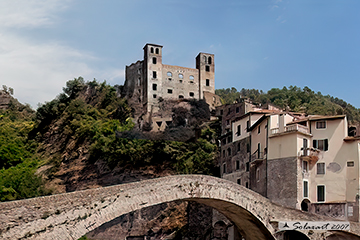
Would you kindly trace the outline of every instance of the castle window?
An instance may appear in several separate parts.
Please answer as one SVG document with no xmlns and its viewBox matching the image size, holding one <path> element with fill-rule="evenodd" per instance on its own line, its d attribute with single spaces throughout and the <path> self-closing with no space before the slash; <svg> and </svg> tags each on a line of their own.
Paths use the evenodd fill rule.
<svg viewBox="0 0 360 240">
<path fill-rule="evenodd" d="M 167 93 L 172 94 L 173 92 L 173 90 L 172 89 L 168 89 L 167 92 Z"/>
<path fill-rule="evenodd" d="M 167 72 L 167 76 L 170 77 L 172 77 L 172 73 L 171 72 Z"/>
<path fill-rule="evenodd" d="M 190 97 L 194 97 L 194 93 L 192 92 L 190 92 L 189 95 Z"/>
<path fill-rule="evenodd" d="M 241 179 L 239 179 L 241 178 L 237 179 L 237 184 L 241 185 Z"/>
<path fill-rule="evenodd" d="M 354 167 L 354 161 L 348 161 L 347 163 L 347 167 Z"/>
<path fill-rule="evenodd" d="M 183 74 L 180 73 L 178 76 L 180 79 L 183 79 Z"/>
<path fill-rule="evenodd" d="M 153 71 L 153 78 L 157 78 L 157 74 L 156 71 Z"/>
<path fill-rule="evenodd" d="M 226 163 L 224 163 L 223 166 L 223 173 L 226 173 Z"/>
<path fill-rule="evenodd" d="M 155 48 L 151 47 L 150 52 L 153 53 L 154 53 L 154 49 Z"/>
<path fill-rule="evenodd" d="M 210 70 L 210 66 L 206 66 L 205 69 L 208 73 Z"/>
<path fill-rule="evenodd" d="M 153 98 L 156 98 L 158 96 L 155 94 L 153 94 Z"/>
<path fill-rule="evenodd" d="M 156 57 L 153 57 L 152 60 L 153 64 L 156 64 L 157 62 L 157 61 Z"/>
<path fill-rule="evenodd" d="M 157 89 L 157 84 L 153 84 L 152 87 L 152 88 L 155 92 Z"/>
<path fill-rule="evenodd" d="M 183 95 L 179 95 L 179 99 L 183 99 L 185 97 Z"/>
<path fill-rule="evenodd" d="M 156 55 L 157 54 L 159 54 L 159 49 L 157 47 L 155 50 Z"/>
<path fill-rule="evenodd" d="M 238 159 L 236 162 L 236 170 L 239 170 L 240 168 L 240 161 Z"/>
<path fill-rule="evenodd" d="M 210 86 L 210 80 L 208 79 L 206 79 L 206 86 Z"/>
<path fill-rule="evenodd" d="M 182 81 L 184 80 L 179 80 L 180 83 L 184 82 Z"/>
<path fill-rule="evenodd" d="M 208 64 L 212 64 L 212 58 L 210 57 L 208 57 Z"/>
<path fill-rule="evenodd" d="M 190 76 L 189 77 L 190 80 L 194 80 L 194 76 L 192 75 Z"/>
</svg>

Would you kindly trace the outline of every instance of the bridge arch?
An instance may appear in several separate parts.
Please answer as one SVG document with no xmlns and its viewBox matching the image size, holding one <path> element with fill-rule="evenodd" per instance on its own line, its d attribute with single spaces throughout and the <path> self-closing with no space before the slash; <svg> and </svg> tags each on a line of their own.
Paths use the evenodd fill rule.
<svg viewBox="0 0 360 240">
<path fill-rule="evenodd" d="M 267 199 L 248 189 L 223 179 L 200 175 L 178 175 L 132 183 L 69 193 L 10 202 L 0 203 L 0 239 L 77 239 L 105 223 L 122 215 L 146 207 L 176 200 L 195 201 L 215 208 L 235 224 L 246 239 L 261 239 L 265 240 L 275 239 L 273 235 L 277 229 L 277 221 L 285 220 L 310 220 L 315 219 L 313 215 L 292 209 L 288 209 L 272 203 Z M 316 215 L 316 220 L 328 220 L 329 218 Z"/>
</svg>

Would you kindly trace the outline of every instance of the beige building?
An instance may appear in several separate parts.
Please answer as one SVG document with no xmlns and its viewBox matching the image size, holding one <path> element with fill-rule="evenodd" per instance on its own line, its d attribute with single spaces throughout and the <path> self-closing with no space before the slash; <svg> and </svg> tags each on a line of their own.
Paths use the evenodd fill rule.
<svg viewBox="0 0 360 240">
<path fill-rule="evenodd" d="M 222 130 L 220 158 L 219 163 L 222 177 L 245 186 L 282 205 L 334 217 L 343 220 L 359 221 L 359 193 L 360 185 L 359 180 L 360 137 L 354 136 L 348 136 L 348 126 L 346 116 L 342 115 L 336 116 L 306 116 L 295 113 L 281 111 L 275 108 L 259 109 L 244 102 L 239 109 L 249 109 L 246 111 L 235 113 L 240 103 L 218 107 L 219 115 L 222 110 Z M 226 113 L 234 108 L 235 112 L 233 115 Z"/>
<path fill-rule="evenodd" d="M 199 53 L 196 58 L 196 68 L 190 68 L 163 64 L 162 57 L 162 52 L 163 46 L 152 44 L 146 44 L 143 49 L 144 51 L 144 59 L 131 64 L 127 66 L 125 71 L 126 77 L 122 93 L 128 100 L 131 106 L 133 106 L 138 115 L 144 114 L 145 118 L 152 118 L 154 126 L 157 121 L 160 130 L 163 129 L 167 122 L 171 122 L 171 114 L 166 115 L 160 106 L 163 101 L 169 101 L 169 105 L 178 103 L 185 99 L 203 99 L 208 103 L 211 110 L 215 110 L 215 107 L 221 105 L 220 98 L 215 93 L 215 70 L 214 55 L 207 53 Z M 156 114 L 162 110 L 161 116 Z"/>
</svg>

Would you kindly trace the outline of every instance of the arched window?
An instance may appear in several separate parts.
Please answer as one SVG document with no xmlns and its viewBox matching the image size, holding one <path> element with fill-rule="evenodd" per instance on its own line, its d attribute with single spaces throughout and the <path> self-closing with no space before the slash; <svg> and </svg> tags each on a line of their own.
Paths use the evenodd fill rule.
<svg viewBox="0 0 360 240">
<path fill-rule="evenodd" d="M 207 63 L 207 58 L 208 57 L 204 56 L 204 62 Z"/>
<path fill-rule="evenodd" d="M 180 73 L 178 76 L 180 79 L 183 79 L 183 74 Z"/>
<path fill-rule="evenodd" d="M 171 72 L 167 72 L 167 76 L 170 77 L 172 77 L 172 73 Z"/>
<path fill-rule="evenodd" d="M 154 48 L 152 46 L 150 49 L 151 54 L 152 53 L 154 53 Z"/>
<path fill-rule="evenodd" d="M 212 64 L 212 58 L 210 57 L 208 57 L 208 64 Z"/>
<path fill-rule="evenodd" d="M 153 57 L 152 60 L 153 64 L 156 64 L 157 62 L 157 61 L 156 57 Z"/>
<path fill-rule="evenodd" d="M 194 76 L 192 75 L 190 75 L 189 78 L 190 80 L 194 80 Z"/>
<path fill-rule="evenodd" d="M 159 54 L 159 49 L 157 47 L 155 50 L 156 55 L 157 54 Z"/>
<path fill-rule="evenodd" d="M 179 99 L 183 99 L 185 97 L 183 95 L 179 95 Z"/>
</svg>

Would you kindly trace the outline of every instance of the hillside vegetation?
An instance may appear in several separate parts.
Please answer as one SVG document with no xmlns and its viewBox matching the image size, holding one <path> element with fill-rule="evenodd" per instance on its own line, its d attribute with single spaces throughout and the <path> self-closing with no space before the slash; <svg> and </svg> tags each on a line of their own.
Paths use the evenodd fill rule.
<svg viewBox="0 0 360 240">
<path fill-rule="evenodd" d="M 235 87 L 224 89 L 217 89 L 215 93 L 223 99 L 223 103 L 228 104 L 232 103 L 241 97 L 250 99 L 257 104 L 262 104 L 271 103 L 284 109 L 289 107 L 291 111 L 300 112 L 304 112 L 308 114 L 331 115 L 339 115 L 346 114 L 350 123 L 356 122 L 360 122 L 360 110 L 348 103 L 342 100 L 328 95 L 324 96 L 319 92 L 316 93 L 307 87 L 301 88 L 294 86 L 290 86 L 289 88 L 285 87 L 281 89 L 277 88 L 273 88 L 266 93 L 255 89 L 241 89 L 239 92 Z"/>
<path fill-rule="evenodd" d="M 101 185 L 121 183 L 121 179 L 114 183 L 109 180 L 105 183 L 95 180 L 107 174 L 114 176 L 125 171 L 147 167 L 154 167 L 154 169 L 168 169 L 172 174 L 185 173 L 193 173 L 214 174 L 216 152 L 215 131 L 208 127 L 203 128 L 201 136 L 197 141 L 185 142 L 123 138 L 121 133 L 133 130 L 132 111 L 123 98 L 118 97 L 116 89 L 105 82 L 100 83 L 95 80 L 86 82 L 81 77 L 67 82 L 61 94 L 51 101 L 43 104 L 34 112 L 25 116 L 19 109 L 10 108 L 1 111 L 0 120 L 0 186 L 0 201 L 19 199 L 47 194 L 53 191 L 58 192 L 78 190 L 76 183 L 82 182 L 81 189 L 86 188 L 86 182 L 92 180 Z M 58 185 L 65 185 L 65 188 L 52 189 L 53 185 L 45 185 L 56 180 Z"/>
</svg>

